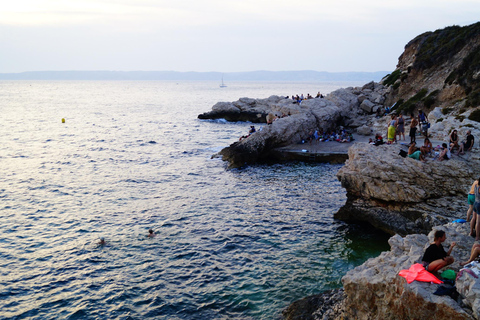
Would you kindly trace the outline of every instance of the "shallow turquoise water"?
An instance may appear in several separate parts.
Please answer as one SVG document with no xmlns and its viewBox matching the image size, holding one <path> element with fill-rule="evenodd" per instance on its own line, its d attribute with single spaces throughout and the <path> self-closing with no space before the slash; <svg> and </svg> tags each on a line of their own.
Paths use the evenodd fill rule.
<svg viewBox="0 0 480 320">
<path fill-rule="evenodd" d="M 0 98 L 2 102 L 0 166 L 0 318 L 13 319 L 270 319 L 279 317 L 281 310 L 297 299 L 339 286 L 341 276 L 348 270 L 388 248 L 387 237 L 364 228 L 334 220 L 333 215 L 345 201 L 345 192 L 335 177 L 340 165 L 294 163 L 252 166 L 241 170 L 227 171 L 223 162 L 210 156 L 247 132 L 249 124 L 197 120 L 195 116 L 209 110 L 216 101 L 233 101 L 243 96 L 262 98 L 272 94 L 325 93 L 342 84 L 294 83 L 234 83 L 221 90 L 216 83 L 200 82 L 181 83 L 150 81 L 87 82 L 0 81 Z M 148 228 L 153 228 L 159 236 L 151 239 L 146 237 Z M 107 246 L 97 246 L 98 237 L 105 237 Z"/>
</svg>

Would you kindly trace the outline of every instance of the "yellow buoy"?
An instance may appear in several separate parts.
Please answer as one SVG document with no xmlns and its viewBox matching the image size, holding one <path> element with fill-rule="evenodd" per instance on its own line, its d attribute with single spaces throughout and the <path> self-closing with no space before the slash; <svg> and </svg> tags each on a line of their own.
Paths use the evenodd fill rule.
<svg viewBox="0 0 480 320">
<path fill-rule="evenodd" d="M 65 118 L 62 118 L 62 123 L 65 123 Z"/>
</svg>

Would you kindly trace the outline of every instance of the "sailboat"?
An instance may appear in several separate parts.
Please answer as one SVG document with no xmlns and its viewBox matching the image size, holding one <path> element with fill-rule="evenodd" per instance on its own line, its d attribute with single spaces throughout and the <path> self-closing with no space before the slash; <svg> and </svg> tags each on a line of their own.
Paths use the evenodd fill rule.
<svg viewBox="0 0 480 320">
<path fill-rule="evenodd" d="M 223 78 L 223 74 L 222 76 L 222 81 L 220 85 L 221 88 L 227 87 L 224 83 Z"/>
</svg>

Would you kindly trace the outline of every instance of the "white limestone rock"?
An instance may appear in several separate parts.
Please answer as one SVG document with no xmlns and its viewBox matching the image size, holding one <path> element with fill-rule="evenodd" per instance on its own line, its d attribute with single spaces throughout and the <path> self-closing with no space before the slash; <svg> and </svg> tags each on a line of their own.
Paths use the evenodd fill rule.
<svg viewBox="0 0 480 320">
<path fill-rule="evenodd" d="M 397 274 L 402 270 L 409 269 L 411 265 L 420 261 L 426 248 L 433 240 L 433 236 L 437 228 L 446 231 L 447 237 L 444 247 L 448 247 L 454 240 L 458 245 L 451 251 L 455 261 L 449 268 L 458 271 L 460 267 L 459 262 L 464 261 L 469 254 L 474 238 L 468 236 L 469 230 L 469 224 L 450 223 L 435 228 L 427 235 L 417 234 L 404 237 L 396 235 L 389 239 L 390 251 L 381 253 L 378 257 L 370 259 L 360 266 L 348 272 L 342 279 L 346 297 L 344 304 L 344 317 L 355 319 L 427 319 L 431 318 L 440 319 L 478 319 L 477 294 L 468 298 L 474 309 L 472 318 L 472 310 L 460 304 L 448 296 L 438 296 L 433 294 L 439 285 L 415 281 L 410 284 L 402 277 Z M 475 285 L 477 289 L 477 280 Z"/>
</svg>

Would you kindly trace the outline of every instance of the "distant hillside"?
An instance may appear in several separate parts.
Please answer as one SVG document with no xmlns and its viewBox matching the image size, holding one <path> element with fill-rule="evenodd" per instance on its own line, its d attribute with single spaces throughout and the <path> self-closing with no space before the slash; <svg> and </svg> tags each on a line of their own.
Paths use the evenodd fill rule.
<svg viewBox="0 0 480 320">
<path fill-rule="evenodd" d="M 386 102 L 388 104 L 396 103 L 399 110 L 407 114 L 422 109 L 428 112 L 436 107 L 443 107 L 444 112 L 455 111 L 462 113 L 469 109 L 479 108 L 480 104 L 480 22 L 465 27 L 453 26 L 431 32 L 423 33 L 412 40 L 405 46 L 405 50 L 400 57 L 396 70 L 383 79 L 383 84 L 390 86 L 391 90 Z"/>
<path fill-rule="evenodd" d="M 172 80 L 176 81 L 187 80 L 220 81 L 223 75 L 224 81 L 363 81 L 367 82 L 374 81 L 380 81 L 388 72 L 384 71 L 374 72 L 345 72 L 337 73 L 310 71 L 263 71 L 241 72 L 222 73 L 218 72 L 187 72 L 165 71 L 131 71 L 127 72 L 123 71 L 42 71 L 15 73 L 0 73 L 0 80 Z"/>
</svg>

